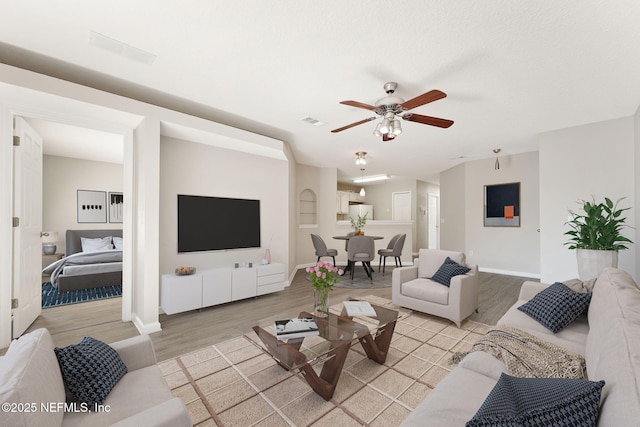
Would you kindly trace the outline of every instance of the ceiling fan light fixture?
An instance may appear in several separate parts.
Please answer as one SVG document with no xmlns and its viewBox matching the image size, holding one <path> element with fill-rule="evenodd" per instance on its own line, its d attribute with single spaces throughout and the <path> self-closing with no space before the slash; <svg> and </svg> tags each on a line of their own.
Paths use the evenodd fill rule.
<svg viewBox="0 0 640 427">
<path fill-rule="evenodd" d="M 356 153 L 356 162 L 355 160 L 356 165 L 366 165 L 366 159 L 365 157 L 367 153 L 362 151 Z"/>
<path fill-rule="evenodd" d="M 378 123 L 376 126 L 375 131 L 374 129 L 373 135 L 377 137 L 381 137 L 382 136 L 382 132 L 380 131 L 381 127 L 381 123 Z"/>
<path fill-rule="evenodd" d="M 399 120 L 398 119 L 394 119 L 391 126 L 391 131 L 389 137 L 392 133 L 394 136 L 394 137 L 400 135 L 402 132 L 401 124 Z"/>
<path fill-rule="evenodd" d="M 384 135 L 389 133 L 391 125 L 391 121 L 387 118 L 385 117 L 380 124 L 379 132 Z"/>
</svg>

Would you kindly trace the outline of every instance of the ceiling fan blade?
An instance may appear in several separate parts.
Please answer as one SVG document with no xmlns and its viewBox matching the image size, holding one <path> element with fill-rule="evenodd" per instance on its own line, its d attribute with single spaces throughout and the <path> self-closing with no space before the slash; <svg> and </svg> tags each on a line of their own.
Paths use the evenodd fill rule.
<svg viewBox="0 0 640 427">
<path fill-rule="evenodd" d="M 340 132 L 342 131 L 356 126 L 373 120 L 377 118 L 376 116 L 375 116 L 350 124 L 340 128 L 335 129 L 330 132 L 334 133 Z"/>
<path fill-rule="evenodd" d="M 373 111 L 377 109 L 377 107 L 363 103 L 356 101 L 348 100 L 346 101 L 341 101 L 340 104 L 342 104 L 358 108 L 361 108 Z"/>
<path fill-rule="evenodd" d="M 445 93 L 439 90 L 432 90 L 409 100 L 400 105 L 405 109 L 409 110 L 428 103 L 441 99 L 447 96 Z"/>
<path fill-rule="evenodd" d="M 389 134 L 383 134 L 382 137 L 382 141 L 385 142 L 395 139 L 395 135 L 392 136 L 394 137 L 389 137 Z"/>
<path fill-rule="evenodd" d="M 402 116 L 403 119 L 406 120 L 420 123 L 439 127 L 443 128 L 447 128 L 451 126 L 454 122 L 450 120 L 428 116 L 410 113 L 409 113 Z"/>
</svg>

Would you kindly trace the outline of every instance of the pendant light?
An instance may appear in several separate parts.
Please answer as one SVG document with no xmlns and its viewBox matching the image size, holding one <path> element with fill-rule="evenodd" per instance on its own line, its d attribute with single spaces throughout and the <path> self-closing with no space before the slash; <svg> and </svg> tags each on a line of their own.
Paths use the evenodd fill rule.
<svg viewBox="0 0 640 427">
<path fill-rule="evenodd" d="M 361 187 L 359 194 L 362 197 L 364 197 L 366 193 L 364 187 Z M 364 177 L 364 168 L 361 168 L 361 174 L 362 180 Z"/>
<path fill-rule="evenodd" d="M 499 149 L 493 149 L 493 154 L 494 152 L 496 154 L 496 158 L 495 162 L 494 167 L 495 170 L 499 170 L 500 168 L 499 160 L 498 155 L 501 150 L 501 149 L 497 148 Z"/>
</svg>

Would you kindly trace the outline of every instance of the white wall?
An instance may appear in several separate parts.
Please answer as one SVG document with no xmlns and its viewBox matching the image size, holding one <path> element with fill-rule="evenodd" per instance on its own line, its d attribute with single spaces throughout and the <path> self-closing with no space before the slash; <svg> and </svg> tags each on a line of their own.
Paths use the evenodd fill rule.
<svg viewBox="0 0 640 427">
<path fill-rule="evenodd" d="M 493 158 L 469 162 L 441 173 L 441 215 L 444 220 L 441 233 L 442 249 L 461 250 L 465 252 L 469 263 L 478 265 L 481 270 L 485 271 L 529 277 L 538 277 L 540 271 L 539 220 L 539 209 L 538 152 L 500 157 L 500 170 L 495 170 Z M 484 185 L 520 182 L 520 201 L 521 223 L 520 227 L 485 227 L 483 222 L 484 208 Z"/>
<path fill-rule="evenodd" d="M 634 124 L 634 172 L 634 182 L 636 183 L 640 182 L 640 107 L 638 107 L 633 118 Z M 640 201 L 640 185 L 636 184 L 634 190 L 635 201 Z M 636 227 L 635 232 L 635 237 L 633 240 L 636 244 L 640 244 L 640 227 Z M 635 258 L 634 265 L 640 265 L 640 250 L 635 250 Z M 635 209 L 635 219 L 634 217 L 635 224 L 640 224 L 640 209 Z M 640 272 L 636 266 L 636 272 Z"/>
<path fill-rule="evenodd" d="M 299 203 L 296 203 L 296 215 L 294 219 L 297 229 L 296 265 L 306 265 L 316 260 L 314 248 L 310 237 L 311 233 L 321 235 L 328 247 L 336 249 L 335 242 L 330 239 L 334 235 L 334 229 L 336 224 L 337 196 L 337 168 L 320 168 L 298 164 L 296 168 L 296 191 L 293 199 L 297 201 L 301 192 L 308 188 L 316 194 L 317 206 L 317 225 L 313 226 L 304 225 L 300 227 L 299 212 Z M 339 252 L 344 248 L 338 247 Z"/>
<path fill-rule="evenodd" d="M 77 223 L 77 190 L 89 190 L 111 192 L 123 192 L 123 165 L 121 164 L 83 160 L 65 157 L 44 155 L 43 160 L 43 231 L 58 231 L 60 239 L 57 243 L 57 253 L 65 253 L 65 232 L 69 229 L 122 229 L 122 223 Z"/>
<path fill-rule="evenodd" d="M 563 245 L 567 240 L 564 234 L 568 229 L 565 225 L 569 215 L 568 211 L 579 207 L 578 201 L 582 199 L 590 200 L 594 196 L 601 201 L 606 196 L 613 200 L 623 197 L 622 206 L 632 208 L 627 214 L 627 223 L 631 226 L 636 226 L 636 178 L 637 174 L 634 170 L 634 117 L 629 117 L 570 128 L 542 134 L 539 138 L 540 156 L 540 190 L 541 246 L 541 281 L 546 282 L 560 281 L 578 276 L 575 251 L 569 250 Z M 628 250 L 619 251 L 619 268 L 625 270 L 635 277 L 636 244 Z M 637 242 L 633 230 L 629 229 L 625 235 Z"/>
<path fill-rule="evenodd" d="M 462 164 L 441 172 L 440 177 L 440 216 L 441 220 L 440 227 L 440 247 L 445 250 L 466 251 L 465 239 L 466 219 L 467 202 L 466 204 L 466 164 Z"/>
<path fill-rule="evenodd" d="M 172 273 L 178 265 L 193 266 L 199 269 L 222 267 L 231 267 L 236 262 L 253 262 L 256 266 L 264 256 L 265 250 L 270 243 L 272 262 L 280 262 L 287 266 L 289 258 L 289 203 L 288 162 L 284 161 L 166 137 L 161 137 L 160 217 L 160 274 Z M 177 194 L 256 199 L 260 200 L 261 208 L 261 249 L 241 249 L 225 251 L 209 251 L 178 254 L 177 249 Z"/>
</svg>

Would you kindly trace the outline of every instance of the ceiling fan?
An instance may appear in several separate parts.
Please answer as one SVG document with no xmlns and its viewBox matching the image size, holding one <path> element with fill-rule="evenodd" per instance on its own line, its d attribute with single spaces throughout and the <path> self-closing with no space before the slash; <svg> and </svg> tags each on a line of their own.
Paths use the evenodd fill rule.
<svg viewBox="0 0 640 427">
<path fill-rule="evenodd" d="M 374 112 L 384 118 L 376 127 L 373 133 L 375 136 L 382 137 L 383 141 L 391 140 L 400 134 L 402 130 L 398 116 L 404 120 L 445 128 L 450 127 L 454 122 L 450 120 L 412 113 L 404 113 L 409 110 L 443 98 L 447 96 L 444 92 L 437 90 L 432 90 L 407 101 L 399 97 L 393 95 L 398 85 L 396 82 L 388 82 L 383 86 L 387 96 L 376 101 L 375 105 L 370 105 L 356 101 L 349 100 L 340 102 L 340 104 L 348 105 L 353 107 L 366 109 Z M 336 133 L 376 119 L 377 115 L 330 131 Z"/>
</svg>

